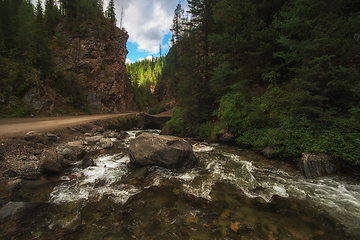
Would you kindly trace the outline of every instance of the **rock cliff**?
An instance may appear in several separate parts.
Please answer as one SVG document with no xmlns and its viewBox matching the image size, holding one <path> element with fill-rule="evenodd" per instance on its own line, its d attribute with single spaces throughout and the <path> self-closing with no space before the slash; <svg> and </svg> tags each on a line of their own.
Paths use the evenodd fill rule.
<svg viewBox="0 0 360 240">
<path fill-rule="evenodd" d="M 130 110 L 136 110 L 136 105 L 133 100 L 133 94 L 130 88 L 130 84 L 126 72 L 126 64 L 125 64 L 127 52 L 126 43 L 129 36 L 126 31 L 113 26 L 89 23 L 82 25 L 78 31 L 71 31 L 60 23 L 51 46 L 53 53 L 56 71 L 61 72 L 55 80 L 50 80 L 54 86 L 44 87 L 40 90 L 36 88 L 31 89 L 25 96 L 23 100 L 30 104 L 40 112 L 51 112 L 59 108 L 66 109 L 67 102 L 72 102 L 74 106 L 76 101 L 82 105 L 87 105 L 94 113 L 107 112 L 118 112 Z M 75 96 L 70 99 L 66 96 L 66 91 L 73 91 L 72 95 L 81 95 L 81 101 L 78 100 L 79 96 Z M 76 91 L 71 88 L 77 88 Z"/>
</svg>

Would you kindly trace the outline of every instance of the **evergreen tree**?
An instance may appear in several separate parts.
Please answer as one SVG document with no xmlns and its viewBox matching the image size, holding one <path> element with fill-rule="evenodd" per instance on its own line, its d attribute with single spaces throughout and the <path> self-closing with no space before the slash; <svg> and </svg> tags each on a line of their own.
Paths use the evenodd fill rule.
<svg viewBox="0 0 360 240">
<path fill-rule="evenodd" d="M 55 0 L 46 0 L 45 3 L 45 12 L 44 17 L 45 23 L 45 27 L 48 35 L 53 35 L 55 32 L 55 27 L 59 21 L 60 19 L 60 12 L 55 2 Z"/>
<path fill-rule="evenodd" d="M 211 95 L 210 86 L 210 70 L 211 68 L 209 60 L 209 36 L 211 33 L 211 27 L 213 23 L 211 15 L 211 8 L 214 1 L 212 0 L 189 0 L 188 3 L 189 3 L 191 18 L 189 22 L 190 30 L 190 34 L 185 38 L 181 42 L 182 55 L 180 59 L 180 70 L 179 75 L 182 80 L 179 84 L 179 95 L 180 99 L 179 103 L 183 110 L 184 117 L 187 122 L 196 123 L 204 122 L 210 118 L 215 107 L 214 103 L 214 99 Z"/>
<path fill-rule="evenodd" d="M 112 24 L 116 25 L 116 18 L 115 7 L 114 0 L 110 0 L 109 3 L 109 4 L 105 13 L 106 17 L 109 19 Z"/>
<path fill-rule="evenodd" d="M 103 10 L 104 1 L 102 0 L 97 0 L 98 9 L 99 9 L 101 14 L 103 14 L 104 8 Z"/>
<path fill-rule="evenodd" d="M 17 33 L 18 28 L 18 24 L 17 17 L 18 9 L 20 5 L 17 6 L 17 8 L 14 8 L 14 2 L 10 0 L 2 0 L 1 2 L 1 6 L 0 10 L 1 12 L 0 16 L 0 20 L 2 23 L 2 30 L 4 41 L 5 53 L 9 53 L 11 49 L 15 48 L 16 44 L 15 38 Z"/>
<path fill-rule="evenodd" d="M 40 0 L 38 0 L 36 5 L 35 14 L 35 23 L 37 28 L 39 29 L 43 29 L 44 25 L 44 18 L 43 13 L 42 4 Z"/>
<path fill-rule="evenodd" d="M 18 15 L 19 27 L 17 33 L 16 39 L 17 47 L 19 50 L 20 57 L 29 61 L 32 62 L 34 54 L 32 46 L 34 39 L 34 35 L 33 31 L 34 27 L 34 12 L 32 4 L 28 1 L 22 1 L 22 2 L 19 8 Z"/>
<path fill-rule="evenodd" d="M 69 17 L 67 18 L 70 19 L 76 19 L 79 13 L 79 10 L 80 0 L 60 0 L 61 6 L 64 12 L 65 16 Z"/>
<path fill-rule="evenodd" d="M 176 8 L 174 12 L 174 16 L 172 22 L 173 22 L 172 25 L 171 30 L 170 28 L 172 34 L 172 38 L 171 40 L 173 44 L 174 44 L 181 40 L 183 34 L 185 22 L 184 11 L 182 8 L 181 4 L 179 3 Z"/>
</svg>

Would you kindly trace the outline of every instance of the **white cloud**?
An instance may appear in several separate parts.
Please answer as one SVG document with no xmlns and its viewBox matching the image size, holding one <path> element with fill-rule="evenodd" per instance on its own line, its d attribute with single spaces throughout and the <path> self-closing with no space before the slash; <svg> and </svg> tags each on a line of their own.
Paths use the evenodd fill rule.
<svg viewBox="0 0 360 240">
<path fill-rule="evenodd" d="M 153 59 L 153 56 L 148 56 L 145 58 L 139 58 L 135 61 L 141 62 L 140 61 L 146 60 L 144 59 L 151 60 Z"/>
<path fill-rule="evenodd" d="M 159 53 L 159 46 L 165 34 L 169 33 L 175 8 L 179 1 L 180 0 L 115 0 L 116 9 L 117 25 L 120 26 L 121 13 L 121 9 L 124 8 L 124 14 L 122 22 L 123 27 L 129 32 L 129 42 L 134 42 L 138 44 L 138 50 L 143 50 L 151 52 L 153 54 Z M 108 7 L 108 0 L 104 0 L 104 8 Z M 186 1 L 182 1 L 183 8 L 185 9 Z"/>
<path fill-rule="evenodd" d="M 122 26 L 129 32 L 129 42 L 133 42 L 138 44 L 138 50 L 143 50 L 148 51 L 153 54 L 159 53 L 159 46 L 165 34 L 169 33 L 172 22 L 172 19 L 174 15 L 174 11 L 178 3 L 181 2 L 183 8 L 187 10 L 188 8 L 186 0 L 114 0 L 116 10 L 117 26 L 120 26 L 121 14 L 122 7 L 124 11 L 124 14 L 122 22 Z M 110 0 L 104 0 L 104 12 L 106 9 Z M 35 5 L 37 0 L 30 0 Z M 170 47 L 165 45 L 163 49 Z"/>
<path fill-rule="evenodd" d="M 130 59 L 126 59 L 126 64 L 130 64 L 133 63 Z"/>
</svg>

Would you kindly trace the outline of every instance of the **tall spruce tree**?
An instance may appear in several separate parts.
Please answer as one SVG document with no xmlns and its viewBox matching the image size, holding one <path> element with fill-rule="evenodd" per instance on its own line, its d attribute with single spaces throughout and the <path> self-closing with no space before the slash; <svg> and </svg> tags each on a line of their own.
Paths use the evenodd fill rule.
<svg viewBox="0 0 360 240">
<path fill-rule="evenodd" d="M 116 18 L 115 7 L 114 0 L 110 0 L 106 11 L 105 14 L 108 19 L 109 19 L 112 24 L 116 25 Z"/>
<path fill-rule="evenodd" d="M 188 2 L 190 9 L 188 12 L 191 16 L 189 23 L 190 34 L 180 42 L 183 49 L 181 58 L 180 60 L 181 70 L 179 74 L 182 80 L 179 85 L 180 106 L 183 108 L 186 121 L 194 123 L 198 123 L 206 121 L 210 118 L 215 106 L 213 97 L 211 96 L 210 85 L 210 77 L 209 46 L 208 38 L 211 33 L 212 20 L 211 13 L 211 8 L 214 1 L 212 0 L 189 0 Z"/>
<path fill-rule="evenodd" d="M 172 35 L 171 42 L 174 44 L 181 40 L 183 34 L 185 22 L 184 10 L 181 5 L 179 2 L 174 12 L 174 16 L 172 20 L 172 26 L 170 30 L 171 30 Z"/>
</svg>

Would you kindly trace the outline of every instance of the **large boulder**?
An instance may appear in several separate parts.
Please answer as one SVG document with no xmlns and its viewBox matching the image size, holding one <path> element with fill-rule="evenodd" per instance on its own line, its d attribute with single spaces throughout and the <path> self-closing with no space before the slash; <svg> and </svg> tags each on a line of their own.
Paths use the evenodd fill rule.
<svg viewBox="0 0 360 240">
<path fill-rule="evenodd" d="M 180 171 L 184 171 L 188 169 L 192 168 L 198 165 L 198 161 L 194 153 L 192 148 L 189 143 L 180 138 L 172 136 L 158 135 L 145 132 L 140 135 L 134 139 L 130 140 L 130 146 L 129 150 L 130 154 L 130 160 L 133 164 L 141 166 L 154 165 L 163 167 L 167 168 L 176 169 Z"/>
<path fill-rule="evenodd" d="M 305 177 L 310 179 L 313 178 L 325 176 L 330 174 L 336 172 L 337 168 L 333 161 L 332 157 L 323 153 L 317 154 L 303 153 L 302 156 L 301 160 L 298 162 L 297 166 L 298 170 L 300 170 Z"/>
<path fill-rule="evenodd" d="M 47 150 L 43 151 L 40 157 L 40 172 L 44 174 L 56 174 L 60 173 L 62 164 L 63 157 L 59 154 L 57 152 L 55 149 L 49 149 L 51 150 Z"/>
</svg>

